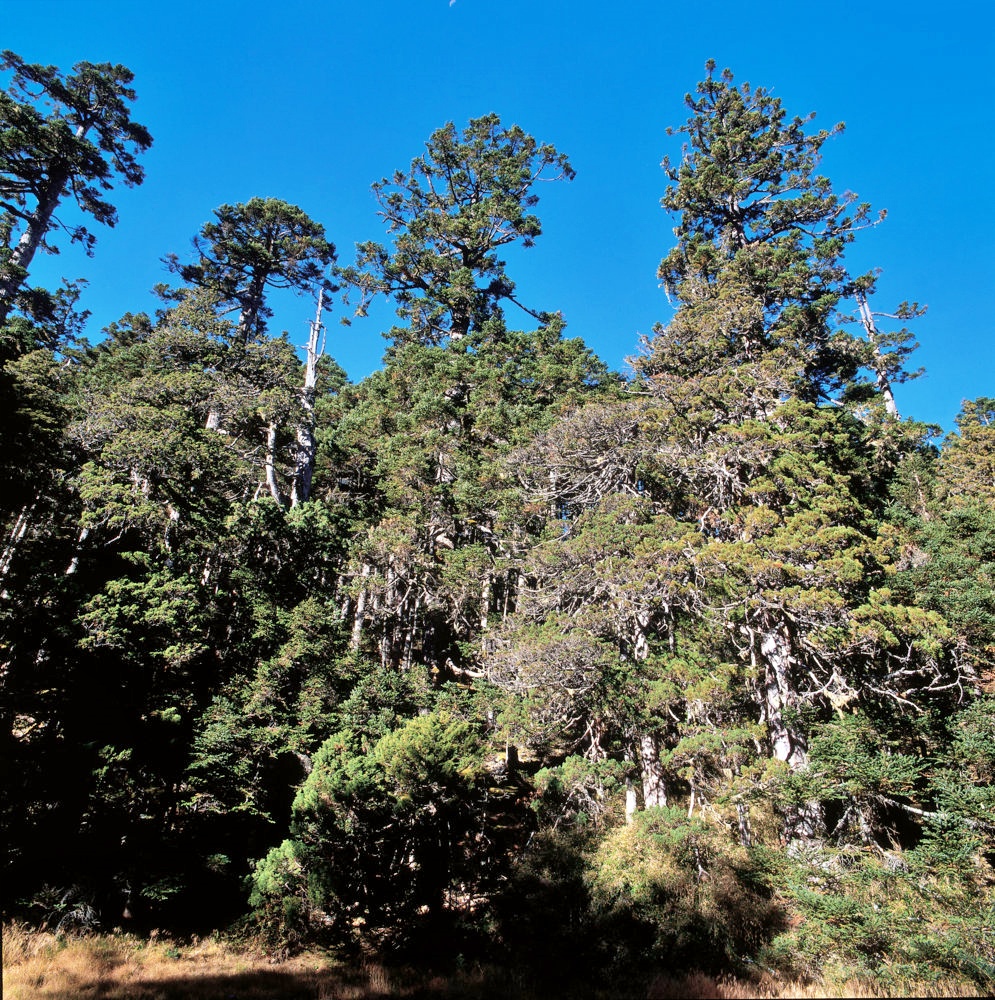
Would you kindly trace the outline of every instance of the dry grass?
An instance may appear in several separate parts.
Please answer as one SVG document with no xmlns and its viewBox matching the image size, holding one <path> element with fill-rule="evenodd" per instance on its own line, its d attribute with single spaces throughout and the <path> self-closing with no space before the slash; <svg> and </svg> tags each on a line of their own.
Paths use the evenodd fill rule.
<svg viewBox="0 0 995 1000">
<path fill-rule="evenodd" d="M 147 940 L 124 934 L 65 939 L 16 924 L 3 928 L 3 996 L 8 1000 L 265 1000 L 369 1000 L 376 998 L 461 997 L 483 1000 L 541 1000 L 558 995 L 555 988 L 531 986 L 510 972 L 489 968 L 442 977 L 412 970 L 396 970 L 374 963 L 346 967 L 321 953 L 306 953 L 280 962 L 257 950 L 213 938 L 182 943 L 162 938 Z M 973 989 L 958 981 L 912 985 L 900 994 L 886 994 L 861 981 L 847 981 L 828 986 L 782 983 L 770 978 L 754 981 L 694 974 L 662 977 L 631 993 L 622 980 L 615 992 L 592 990 L 588 995 L 605 1000 L 615 997 L 645 997 L 649 1000 L 769 998 L 880 997 L 891 995 L 933 997 L 976 995 Z"/>
<path fill-rule="evenodd" d="M 66 1000 L 91 997 L 103 1000 L 173 1000 L 180 997 L 249 1000 L 269 1000 L 276 997 L 329 998 L 340 995 L 325 988 L 342 975 L 326 956 L 306 954 L 276 964 L 260 952 L 234 948 L 215 938 L 181 944 L 168 940 L 147 941 L 128 935 L 75 938 L 60 938 L 15 925 L 4 928 L 3 996 L 8 1000 Z M 356 998 L 378 995 L 379 984 L 369 980 L 351 995 Z"/>
<path fill-rule="evenodd" d="M 245 1000 L 370 1000 L 389 997 L 477 997 L 488 1000 L 516 996 L 539 1000 L 539 996 L 518 991 L 506 975 L 479 971 L 439 978 L 425 972 L 388 968 L 375 962 L 345 966 L 323 953 L 313 952 L 278 961 L 260 949 L 235 945 L 216 938 L 180 942 L 160 937 L 147 940 L 126 934 L 63 938 L 15 924 L 3 928 L 3 997 L 9 1000 Z"/>
<path fill-rule="evenodd" d="M 898 997 L 976 997 L 978 987 L 955 980 L 906 984 L 900 993 L 888 992 L 865 981 L 852 979 L 826 984 L 785 983 L 766 976 L 758 980 L 741 980 L 734 977 L 711 977 L 696 972 L 681 976 L 661 976 L 652 983 L 648 992 L 648 1000 L 704 1000 L 710 998 L 721 1000 L 772 1000 L 776 998 L 873 998 Z"/>
</svg>

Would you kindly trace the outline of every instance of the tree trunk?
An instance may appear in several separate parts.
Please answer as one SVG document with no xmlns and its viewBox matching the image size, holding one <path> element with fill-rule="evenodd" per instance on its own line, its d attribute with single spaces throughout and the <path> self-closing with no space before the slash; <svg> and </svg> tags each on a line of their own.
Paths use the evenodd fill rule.
<svg viewBox="0 0 995 1000">
<path fill-rule="evenodd" d="M 240 314 L 236 330 L 236 341 L 243 349 L 247 347 L 250 334 L 257 324 L 258 318 L 264 302 L 265 285 L 267 275 L 263 273 L 256 273 L 251 280 Z"/>
<path fill-rule="evenodd" d="M 625 821 L 626 825 L 631 825 L 638 809 L 638 800 L 637 793 L 631 770 L 627 769 L 625 780 Z M 632 765 L 632 757 L 630 752 L 626 751 L 624 759 L 627 765 Z"/>
<path fill-rule="evenodd" d="M 267 487 L 271 495 L 278 503 L 282 503 L 275 468 L 277 438 L 277 425 L 275 421 L 271 421 L 267 426 L 266 433 L 265 478 Z"/>
<path fill-rule="evenodd" d="M 69 172 L 63 167 L 51 170 L 48 184 L 34 211 L 27 221 L 27 225 L 19 240 L 8 262 L 0 274 L 0 325 L 5 322 L 14 304 L 14 300 L 26 277 L 34 256 L 50 227 L 51 220 L 62 196 L 69 178 Z"/>
<path fill-rule="evenodd" d="M 662 767 L 659 758 L 659 746 L 657 738 L 651 735 L 644 735 L 639 738 L 639 753 L 642 781 L 644 808 L 649 808 L 667 805 L 667 797 L 665 781 Z"/>
<path fill-rule="evenodd" d="M 489 612 L 492 595 L 492 574 L 488 571 L 484 576 L 481 585 L 479 622 L 481 638 L 481 651 L 486 654 L 489 640 L 487 634 L 489 623 Z"/>
<path fill-rule="evenodd" d="M 83 544 L 88 537 L 90 530 L 88 527 L 83 527 L 80 531 L 71 561 L 65 572 L 66 577 L 75 574 L 78 568 L 79 560 Z"/>
<path fill-rule="evenodd" d="M 740 842 L 742 846 L 748 848 L 752 846 L 752 830 L 751 826 L 748 806 L 741 802 L 737 802 L 736 806 L 737 816 L 737 822 L 740 838 Z"/>
<path fill-rule="evenodd" d="M 761 636 L 760 650 L 764 666 L 764 714 L 774 758 L 787 763 L 792 771 L 801 771 L 807 765 L 806 742 L 784 719 L 785 710 L 793 708 L 794 694 L 791 676 L 792 655 L 788 636 L 780 629 L 775 629 Z"/>
<path fill-rule="evenodd" d="M 869 342 L 872 346 L 875 360 L 876 383 L 884 401 L 886 413 L 892 417 L 898 418 L 897 405 L 892 390 L 890 382 L 884 369 L 881 352 L 879 347 L 880 337 L 874 321 L 874 315 L 871 311 L 865 294 L 861 292 L 856 295 L 863 326 L 867 334 Z"/>
<path fill-rule="evenodd" d="M 0 586 L 2 584 L 10 570 L 18 547 L 27 532 L 36 503 L 31 504 L 33 505 L 22 508 L 9 535 L 0 558 Z M 5 588 L 0 594 L 0 596 L 8 596 Z"/>
<path fill-rule="evenodd" d="M 356 598 L 355 612 L 350 643 L 350 649 L 354 652 L 358 651 L 361 641 L 368 595 L 366 585 L 366 581 L 371 571 L 370 565 L 364 563 L 361 572 L 362 585 Z"/>
<path fill-rule="evenodd" d="M 791 675 L 793 660 L 789 636 L 783 628 L 777 627 L 761 636 L 760 651 L 763 660 L 764 706 L 763 711 L 774 759 L 785 762 L 792 773 L 799 773 L 807 768 L 807 741 L 803 732 L 784 716 L 797 708 L 797 696 Z M 788 842 L 817 843 L 825 833 L 821 804 L 813 800 L 797 806 L 790 807 L 785 818 L 785 837 Z"/>
<path fill-rule="evenodd" d="M 297 442 L 295 468 L 291 492 L 291 507 L 309 500 L 315 463 L 317 446 L 314 431 L 314 414 L 317 370 L 317 362 L 323 351 L 318 344 L 322 329 L 321 316 L 323 305 L 323 289 L 319 289 L 315 319 L 311 322 L 307 347 L 304 383 L 301 392 L 302 415 L 296 430 Z"/>
</svg>

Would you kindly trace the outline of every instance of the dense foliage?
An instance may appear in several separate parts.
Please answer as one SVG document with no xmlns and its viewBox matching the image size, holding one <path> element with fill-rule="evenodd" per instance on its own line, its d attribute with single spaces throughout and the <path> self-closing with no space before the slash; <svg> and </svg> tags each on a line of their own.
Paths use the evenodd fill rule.
<svg viewBox="0 0 995 1000">
<path fill-rule="evenodd" d="M 843 127 L 814 132 L 767 91 L 709 72 L 687 101 L 686 146 L 662 201 L 678 224 L 659 272 L 678 310 L 642 344 L 628 381 L 611 372 L 550 313 L 521 306 L 499 249 L 540 237 L 535 182 L 574 175 L 564 155 L 492 115 L 435 132 L 411 167 L 373 185 L 387 232 L 342 269 L 320 223 L 273 197 L 219 207 L 194 239 L 195 259 L 165 258 L 177 279 L 154 316 L 126 312 L 94 345 L 81 338 L 80 284 L 51 292 L 30 286 L 30 264 L 68 196 L 106 225 L 115 217 L 100 191 L 143 178 L 136 157 L 152 140 L 128 115 L 129 71 L 82 63 L 68 77 L 4 53 L 10 84 L 0 98 L 0 395 L 4 416 L 0 631 L 5 912 L 59 925 L 220 926 L 241 919 L 282 945 L 313 939 L 453 956 L 474 951 L 519 962 L 656 962 L 720 972 L 755 964 L 805 978 L 837 966 L 885 979 L 950 974 L 991 986 L 995 925 L 992 889 L 995 411 L 989 398 L 965 403 L 957 431 L 938 447 L 934 429 L 898 417 L 891 386 L 909 377 L 910 334 L 878 329 L 873 274 L 850 274 L 844 254 L 871 212 L 818 173 L 820 148 Z M 382 368 L 355 386 L 322 350 L 322 316 L 338 289 L 391 298 L 398 312 Z M 318 299 L 306 356 L 268 328 L 270 288 L 290 288 Z M 508 305 L 537 325 L 511 328 Z"/>
</svg>

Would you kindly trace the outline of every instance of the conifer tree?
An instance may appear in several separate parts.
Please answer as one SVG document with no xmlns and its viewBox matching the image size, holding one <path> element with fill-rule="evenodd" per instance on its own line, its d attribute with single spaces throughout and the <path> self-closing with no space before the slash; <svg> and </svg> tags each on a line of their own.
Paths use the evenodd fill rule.
<svg viewBox="0 0 995 1000">
<path fill-rule="evenodd" d="M 851 193 L 836 194 L 829 179 L 817 173 L 822 145 L 845 130 L 843 124 L 813 132 L 806 127 L 815 116 L 788 118 L 781 101 L 764 88 L 736 87 L 730 70 L 716 77 L 714 62 L 707 63 L 708 75 L 684 101 L 691 115 L 683 126 L 668 133 L 687 136 L 681 163 L 663 162 L 671 185 L 661 202 L 666 210 L 678 214 L 677 244 L 660 263 L 658 275 L 683 308 L 673 325 L 656 331 L 650 357 L 641 362 L 641 370 L 666 382 L 694 373 L 705 362 L 714 375 L 717 364 L 753 367 L 759 385 L 745 384 L 746 407 L 757 414 L 787 393 L 813 402 L 839 398 L 842 389 L 854 389 L 861 369 L 873 371 L 872 382 L 880 388 L 909 376 L 901 367 L 909 351 L 907 331 L 887 336 L 878 333 L 867 302 L 874 292 L 875 274 L 851 275 L 844 264 L 845 251 L 860 229 L 872 224 L 870 206 Z M 849 297 L 858 298 L 867 341 L 843 329 L 838 307 Z M 688 339 L 713 338 L 709 352 L 688 356 Z M 896 314 L 906 319 L 918 313 L 918 306 L 902 305 Z"/>
<path fill-rule="evenodd" d="M 729 72 L 716 81 L 710 68 L 695 97 L 688 96 L 687 148 L 680 167 L 667 167 L 672 182 L 663 205 L 680 212 L 677 244 L 659 271 L 679 308 L 634 361 L 641 401 L 571 414 L 516 459 L 528 491 L 569 512 L 560 543 L 534 560 L 534 595 L 522 604 L 534 621 L 560 621 L 567 632 L 614 638 L 627 669 L 633 705 L 655 705 L 616 723 L 615 748 L 640 764 L 644 803 L 667 801 L 667 788 L 689 796 L 692 810 L 717 797 L 742 803 L 749 786 L 736 778 L 751 762 L 754 742 L 791 775 L 807 771 L 810 729 L 829 712 L 857 703 L 908 709 L 959 690 L 963 679 L 940 616 L 894 602 L 887 588 L 888 551 L 878 536 L 882 498 L 865 414 L 870 393 L 885 393 L 872 370 L 860 392 L 861 410 L 844 405 L 872 359 L 866 342 L 840 329 L 842 299 L 868 289 L 868 277 L 850 278 L 841 254 L 869 212 L 815 173 L 819 149 L 832 132 L 807 133 L 804 119 L 787 120 L 780 103 L 765 91 L 734 87 Z M 824 835 L 819 801 L 796 799 L 785 804 L 786 837 L 817 841 Z M 613 580 L 603 580 L 593 557 L 611 558 Z M 714 777 L 722 772 L 735 778 L 724 790 Z M 628 493 L 636 504 L 631 509 L 611 494 Z M 716 726 L 723 735 L 710 746 L 706 734 Z M 738 817 L 741 833 L 748 840 L 748 816 Z M 659 555 L 655 573 L 647 561 L 654 547 Z"/>
<path fill-rule="evenodd" d="M 192 295 L 200 302 L 209 301 L 218 316 L 238 315 L 218 340 L 217 364 L 212 368 L 217 385 L 206 415 L 207 428 L 256 439 L 245 449 L 247 453 L 258 450 L 261 437 L 263 488 L 279 503 L 300 499 L 301 461 L 300 431 L 312 418 L 307 408 L 312 404 L 315 373 L 311 361 L 302 379 L 312 381 L 303 394 L 294 384 L 302 377 L 293 351 L 286 339 L 267 337 L 265 324 L 271 313 L 266 294 L 273 289 L 291 289 L 300 294 L 309 291 L 325 295 L 337 290 L 333 280 L 336 256 L 334 246 L 325 239 L 324 229 L 299 208 L 277 199 L 252 198 L 248 203 L 222 206 L 215 211 L 216 221 L 205 223 L 193 244 L 199 258 L 195 263 L 183 264 L 175 253 L 164 258 L 169 268 L 194 287 L 174 292 L 162 290 L 165 297 L 181 300 Z"/>
<path fill-rule="evenodd" d="M 323 227 L 309 218 L 301 209 L 278 199 L 257 197 L 235 205 L 223 205 L 215 210 L 216 221 L 205 223 L 193 242 L 198 261 L 184 265 L 174 253 L 165 259 L 170 269 L 191 285 L 210 290 L 216 296 L 220 314 L 237 313 L 234 341 L 244 346 L 265 333 L 267 319 L 271 314 L 265 302 L 267 289 L 292 289 L 298 292 L 316 290 L 320 285 L 327 294 L 336 289 L 328 272 L 336 260 L 335 247 L 326 240 Z"/>
<path fill-rule="evenodd" d="M 55 212 L 68 195 L 81 210 L 103 225 L 114 226 L 118 215 L 104 195 L 118 178 L 128 187 L 142 183 L 144 172 L 136 157 L 153 144 L 147 128 L 131 120 L 129 104 L 135 100 L 132 72 L 121 65 L 80 63 L 66 76 L 54 67 L 30 64 L 11 51 L 3 51 L 0 68 L 13 74 L 8 90 L 0 95 L 0 231 L 4 236 L 0 250 L 0 325 L 8 318 L 37 250 L 58 251 L 46 242 L 47 235 L 60 224 Z M 72 242 L 81 242 L 89 254 L 96 238 L 82 225 L 69 229 Z"/>
<path fill-rule="evenodd" d="M 367 297 L 381 292 L 396 300 L 398 315 L 410 325 L 406 330 L 394 329 L 389 336 L 396 341 L 410 339 L 435 345 L 480 330 L 487 319 L 501 317 L 504 302 L 511 302 L 541 322 L 546 314 L 523 305 L 515 298 L 515 287 L 498 255 L 501 247 L 514 243 L 530 248 L 541 233 L 540 221 L 532 211 L 539 200 L 533 189 L 539 180 L 570 179 L 575 175 L 565 156 L 548 144 L 540 144 L 518 126 L 505 127 L 495 113 L 471 121 L 461 134 L 451 122 L 432 134 L 426 145 L 426 153 L 414 159 L 408 172 L 399 171 L 372 186 L 394 244 L 390 247 L 371 241 L 359 245 L 358 265 L 349 275 Z"/>
</svg>

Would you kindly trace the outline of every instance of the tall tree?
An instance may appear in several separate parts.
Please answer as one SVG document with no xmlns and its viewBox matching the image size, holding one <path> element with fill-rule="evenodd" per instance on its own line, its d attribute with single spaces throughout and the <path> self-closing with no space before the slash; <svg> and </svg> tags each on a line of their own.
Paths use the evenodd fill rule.
<svg viewBox="0 0 995 1000">
<path fill-rule="evenodd" d="M 885 337 L 877 332 L 866 298 L 874 293 L 875 274 L 851 276 L 844 265 L 844 252 L 860 229 L 872 224 L 870 206 L 851 193 L 836 194 L 829 179 L 818 173 L 821 149 L 845 125 L 814 131 L 807 128 L 815 114 L 789 119 L 780 99 L 747 83 L 737 87 L 729 70 L 716 77 L 714 62 L 707 63 L 707 76 L 685 100 L 690 116 L 684 125 L 668 133 L 687 136 L 681 163 L 663 162 L 671 184 L 661 202 L 668 211 L 678 213 L 677 244 L 661 262 L 658 275 L 682 304 L 684 315 L 668 330 L 658 330 L 654 343 L 657 373 L 666 374 L 668 345 L 675 341 L 677 369 L 688 366 L 683 318 L 704 318 L 717 339 L 712 349 L 736 364 L 755 364 L 769 358 L 768 385 L 776 400 L 786 391 L 810 400 L 828 399 L 853 386 L 861 369 L 872 372 L 872 382 L 882 390 L 910 375 L 901 371 L 909 338 L 907 331 Z M 857 296 L 867 341 L 843 329 L 837 310 L 842 300 Z M 895 313 L 904 319 L 916 314 L 919 307 L 903 305 Z"/>
<path fill-rule="evenodd" d="M 214 211 L 216 221 L 206 222 L 192 242 L 199 260 L 184 265 L 174 253 L 165 257 L 166 265 L 190 284 L 210 290 L 217 296 L 220 314 L 238 313 L 234 341 L 243 346 L 264 334 L 271 311 L 266 304 L 267 289 L 292 289 L 298 293 L 322 287 L 327 294 L 336 290 L 329 273 L 336 259 L 335 246 L 326 240 L 324 229 L 299 208 L 278 199 L 256 197 L 245 203 L 221 206 Z"/>
<path fill-rule="evenodd" d="M 199 261 L 184 265 L 174 253 L 165 258 L 168 268 L 211 297 L 218 315 L 238 314 L 216 371 L 220 391 L 210 406 L 206 422 L 208 429 L 229 431 L 230 410 L 251 398 L 257 403 L 253 409 L 262 423 L 265 487 L 275 500 L 282 503 L 284 491 L 278 477 L 279 460 L 291 411 L 305 410 L 302 419 L 307 420 L 311 389 L 305 386 L 303 395 L 288 393 L 286 366 L 290 346 L 266 337 L 266 321 L 272 314 L 265 297 L 271 289 L 291 289 L 300 294 L 308 290 L 331 294 L 337 288 L 332 279 L 336 257 L 334 246 L 326 240 L 323 227 L 296 206 L 277 199 L 252 198 L 247 204 L 223 205 L 215 211 L 216 221 L 206 223 L 193 242 Z M 298 489 L 307 460 L 300 458 L 302 444 L 298 442 L 291 493 Z M 226 392 L 226 384 L 233 380 L 249 384 L 249 391 Z M 310 346 L 308 371 L 312 370 Z"/>
<path fill-rule="evenodd" d="M 118 177 L 127 187 L 140 184 L 145 174 L 136 157 L 150 147 L 153 140 L 145 127 L 131 120 L 129 104 L 135 100 L 132 72 L 119 64 L 79 62 L 66 77 L 54 67 L 31 64 L 6 49 L 0 59 L 0 68 L 13 74 L 7 91 L 0 95 L 0 229 L 4 237 L 0 258 L 0 324 L 7 318 L 23 285 L 34 256 L 40 248 L 56 252 L 46 241 L 47 234 L 60 225 L 90 253 L 96 238 L 82 225 L 67 226 L 55 215 L 60 203 L 69 195 L 80 210 L 105 226 L 116 225 L 117 209 L 103 197 Z"/>
<path fill-rule="evenodd" d="M 948 634 L 940 617 L 893 601 L 885 585 L 890 553 L 878 536 L 883 506 L 866 404 L 884 393 L 869 343 L 840 330 L 839 304 L 848 296 L 869 291 L 869 277 L 850 278 L 841 253 L 870 213 L 815 173 L 819 149 L 832 132 L 809 134 L 802 119 L 791 120 L 769 93 L 716 78 L 710 75 L 687 100 L 691 115 L 682 130 L 690 140 L 663 205 L 681 213 L 676 245 L 659 269 L 680 307 L 634 362 L 641 401 L 572 412 L 514 459 L 528 496 L 561 511 L 563 527 L 530 557 L 519 625 L 493 654 L 495 677 L 528 673 L 537 658 L 547 678 L 558 675 L 553 657 L 527 655 L 537 621 L 583 641 L 613 642 L 624 669 L 602 668 L 615 687 L 606 704 L 625 707 L 605 732 L 606 715 L 579 709 L 584 696 L 601 684 L 594 656 L 583 685 L 567 674 L 556 682 L 578 693 L 566 741 L 602 730 L 599 744 L 639 762 L 646 804 L 664 803 L 668 792 L 688 795 L 691 810 L 719 797 L 743 800 L 734 787 L 754 745 L 763 747 L 784 775 L 806 772 L 812 724 L 845 705 L 862 703 L 909 711 L 963 689 L 964 672 L 947 647 Z M 820 804 L 797 799 L 786 806 L 786 836 L 810 839 L 822 836 Z M 539 707 L 552 702 L 557 688 L 547 682 Z M 859 386 L 861 408 L 842 405 Z M 732 817 L 748 840 L 748 817 Z"/>
<path fill-rule="evenodd" d="M 505 127 L 495 113 L 471 121 L 461 134 L 451 122 L 432 134 L 426 145 L 426 153 L 414 159 L 408 172 L 398 171 L 372 185 L 381 213 L 394 240 L 392 248 L 370 241 L 359 245 L 358 267 L 350 274 L 365 296 L 382 293 L 394 298 L 399 316 L 411 325 L 407 331 L 396 329 L 389 335 L 396 340 L 413 339 L 435 345 L 449 338 L 458 339 L 502 313 L 502 302 L 512 302 L 540 321 L 545 314 L 523 306 L 515 297 L 515 287 L 498 255 L 501 247 L 517 242 L 529 248 L 541 233 L 540 221 L 532 211 L 539 200 L 533 189 L 539 180 L 570 179 L 575 175 L 565 156 L 548 144 L 540 144 L 518 126 Z"/>
</svg>

